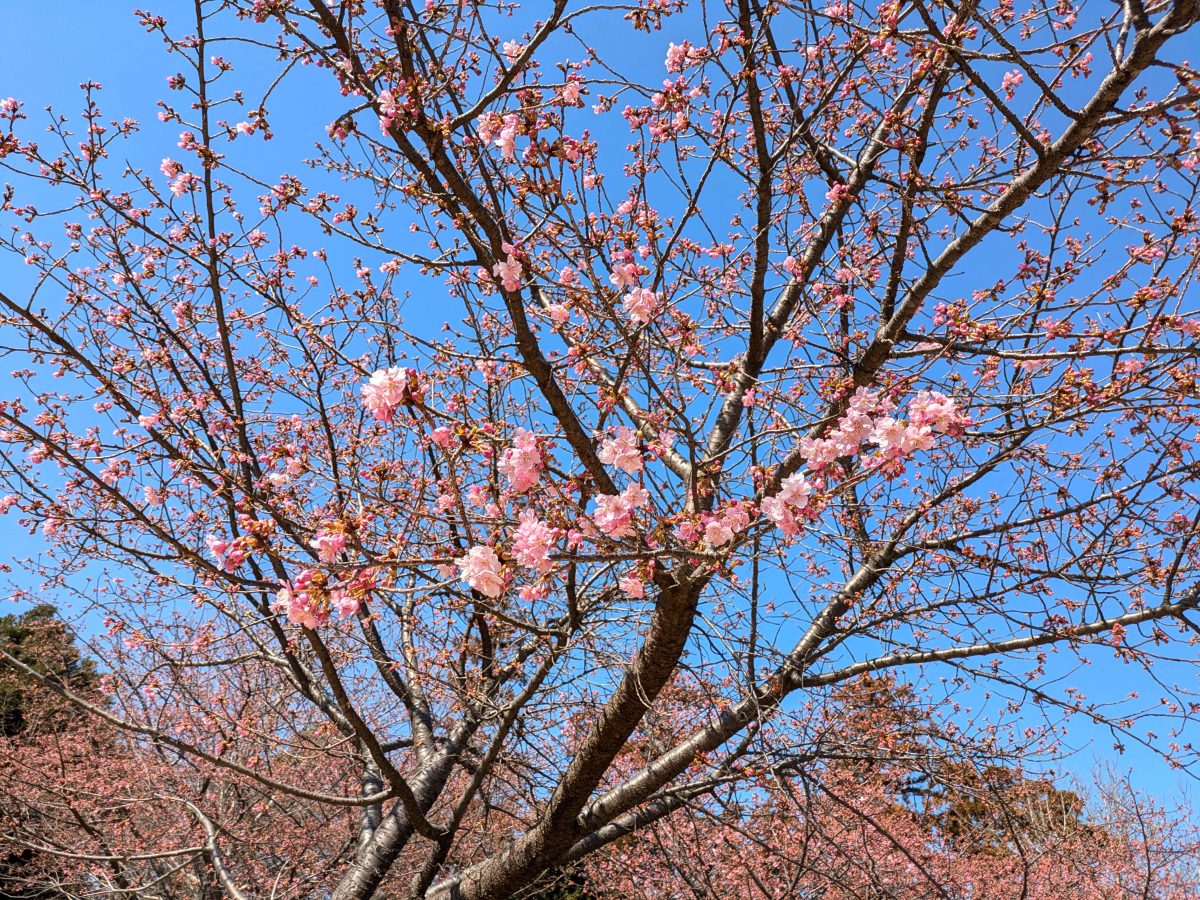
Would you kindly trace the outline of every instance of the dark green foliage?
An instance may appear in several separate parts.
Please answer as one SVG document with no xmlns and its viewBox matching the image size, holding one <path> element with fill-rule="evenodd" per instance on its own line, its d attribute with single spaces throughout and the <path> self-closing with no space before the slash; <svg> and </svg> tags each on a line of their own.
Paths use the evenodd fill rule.
<svg viewBox="0 0 1200 900">
<path fill-rule="evenodd" d="M 0 649 L 79 694 L 92 697 L 97 691 L 98 677 L 94 661 L 82 658 L 69 627 L 58 617 L 55 606 L 40 604 L 21 614 L 0 616 Z M 14 737 L 35 723 L 51 726 L 79 714 L 22 673 L 0 666 L 0 737 Z"/>
</svg>

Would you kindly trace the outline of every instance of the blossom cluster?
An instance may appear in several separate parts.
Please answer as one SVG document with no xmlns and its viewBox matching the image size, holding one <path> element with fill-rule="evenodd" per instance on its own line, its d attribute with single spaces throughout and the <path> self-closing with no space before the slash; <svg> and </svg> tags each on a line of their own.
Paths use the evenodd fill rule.
<svg viewBox="0 0 1200 900">
<path fill-rule="evenodd" d="M 889 415 L 896 408 L 891 401 L 876 391 L 860 388 L 854 394 L 837 426 L 823 437 L 801 439 L 799 449 L 811 473 L 820 474 L 839 458 L 857 455 L 864 441 L 873 444 L 877 449 L 869 464 L 876 468 L 894 463 L 915 452 L 933 447 L 935 434 L 958 435 L 971 420 L 959 411 L 954 400 L 936 391 L 921 391 L 910 401 L 908 420 L 899 419 Z"/>
<path fill-rule="evenodd" d="M 561 531 L 547 524 L 532 510 L 525 510 L 520 514 L 518 526 L 513 535 L 513 554 L 518 564 L 541 574 L 548 572 L 551 568 L 550 554 L 561 535 Z"/>
<path fill-rule="evenodd" d="M 536 435 L 522 428 L 518 428 L 514 435 L 512 447 L 504 451 L 499 462 L 499 470 L 507 479 L 510 487 L 514 492 L 523 493 L 538 484 L 544 464 L 543 452 Z"/>
<path fill-rule="evenodd" d="M 779 492 L 772 496 L 765 498 L 761 504 L 763 515 L 777 526 L 786 537 L 797 537 L 801 529 L 801 521 L 817 509 L 812 496 L 813 486 L 803 473 L 795 473 L 782 480 Z"/>
<path fill-rule="evenodd" d="M 627 426 L 619 426 L 614 429 L 614 436 L 603 441 L 598 452 L 598 458 L 602 463 L 613 466 L 628 474 L 632 475 L 642 470 L 644 465 L 642 455 L 638 447 L 637 433 Z"/>
<path fill-rule="evenodd" d="M 419 401 L 421 397 L 421 390 L 416 370 L 399 367 L 392 367 L 374 372 L 360 390 L 364 407 L 380 421 L 390 422 L 399 408 L 404 405 L 410 405 Z"/>
<path fill-rule="evenodd" d="M 227 573 L 233 573 L 248 559 L 253 552 L 265 546 L 268 538 L 273 530 L 273 522 L 257 520 L 242 513 L 238 518 L 238 527 L 244 533 L 230 540 L 224 540 L 212 535 L 206 537 L 205 542 L 221 569 Z"/>
<path fill-rule="evenodd" d="M 608 537 L 615 539 L 627 537 L 633 535 L 633 515 L 636 510 L 646 507 L 649 503 L 650 497 L 648 491 L 639 484 L 628 485 L 619 495 L 600 495 L 596 501 L 596 510 L 592 518 L 597 528 Z"/>
<path fill-rule="evenodd" d="M 507 572 L 494 548 L 487 546 L 476 546 L 469 549 L 465 555 L 456 561 L 461 579 L 473 589 L 487 597 L 496 598 L 502 595 L 507 585 Z"/>
<path fill-rule="evenodd" d="M 275 606 L 278 611 L 285 613 L 291 623 L 313 629 L 320 627 L 328 621 L 332 609 L 344 618 L 357 612 L 365 595 L 375 585 L 370 572 L 361 573 L 345 583 L 330 585 L 326 574 L 318 570 L 306 569 L 289 582 L 284 583 L 277 593 Z"/>
</svg>

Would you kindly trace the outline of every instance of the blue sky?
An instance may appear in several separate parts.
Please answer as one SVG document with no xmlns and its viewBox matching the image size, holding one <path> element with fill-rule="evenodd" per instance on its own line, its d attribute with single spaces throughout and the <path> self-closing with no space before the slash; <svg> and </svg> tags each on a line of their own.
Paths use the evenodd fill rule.
<svg viewBox="0 0 1200 900">
<path fill-rule="evenodd" d="M 88 79 L 103 83 L 102 105 L 108 117 L 132 116 L 143 123 L 143 133 L 133 145 L 141 156 L 136 162 L 150 167 L 175 150 L 176 127 L 160 125 L 155 118 L 155 101 L 167 95 L 166 77 L 175 70 L 157 37 L 147 35 L 139 26 L 130 6 L 120 2 L 87 2 L 64 0 L 50 3 L 5 3 L 0 40 L 0 97 L 12 96 L 25 101 L 30 126 L 40 125 L 47 105 L 72 116 L 80 107 L 79 83 Z M 263 164 L 259 169 L 265 176 L 300 167 L 299 161 L 308 154 L 314 140 L 322 136 L 328 117 L 320 110 L 331 98 L 318 92 L 305 97 L 295 90 L 279 94 L 270 104 L 276 140 L 245 148 Z M 1167 767 L 1157 756 L 1131 745 L 1122 757 L 1112 753 L 1112 738 L 1104 731 L 1092 733 L 1080 726 L 1067 743 L 1079 749 L 1066 765 L 1086 776 L 1095 765 L 1112 764 L 1119 773 L 1131 770 L 1134 783 L 1169 801 L 1187 789 L 1189 780 Z M 1140 674 L 1136 668 L 1100 658 L 1095 666 L 1071 676 L 1074 682 L 1096 697 L 1121 693 L 1139 686 Z M 11 258 L 0 256 L 0 288 L 17 297 L 28 284 L 28 273 Z M 0 529 L 8 557 L 35 551 L 36 544 L 23 535 L 12 519 L 0 519 Z M 174 0 L 150 7 L 168 17 L 188 17 L 192 4 Z M 1144 684 L 1147 699 L 1158 696 L 1152 683 Z M 652 41 L 665 46 L 667 38 L 659 33 Z M 1188 676 L 1186 664 L 1179 672 Z M 0 372 L 0 384 L 8 376 Z"/>
</svg>

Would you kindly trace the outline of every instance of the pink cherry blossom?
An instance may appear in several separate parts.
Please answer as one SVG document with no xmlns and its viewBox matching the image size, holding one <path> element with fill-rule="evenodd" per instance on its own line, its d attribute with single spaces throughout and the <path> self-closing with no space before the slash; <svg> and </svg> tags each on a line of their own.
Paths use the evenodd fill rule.
<svg viewBox="0 0 1200 900">
<path fill-rule="evenodd" d="M 662 299 L 660 294 L 645 288 L 635 287 L 624 297 L 622 304 L 625 311 L 629 314 L 632 321 L 637 324 L 645 324 L 650 322 L 661 308 Z"/>
<path fill-rule="evenodd" d="M 611 283 L 618 287 L 635 287 L 640 274 L 640 266 L 631 261 L 614 262 L 610 276 Z"/>
<path fill-rule="evenodd" d="M 763 514 L 769 519 L 789 538 L 798 536 L 801 529 L 800 521 L 812 508 L 812 486 L 803 473 L 795 473 L 782 480 L 778 494 L 763 500 L 761 505 Z"/>
<path fill-rule="evenodd" d="M 495 598 L 501 596 L 505 589 L 505 577 L 504 568 L 495 550 L 488 546 L 474 546 L 456 562 L 461 580 L 467 583 L 471 588 L 488 597 Z"/>
<path fill-rule="evenodd" d="M 361 606 L 361 602 L 359 598 L 349 591 L 336 587 L 330 594 L 330 608 L 337 612 L 339 616 L 344 618 L 355 614 Z"/>
<path fill-rule="evenodd" d="M 175 177 L 169 184 L 169 188 L 172 194 L 178 197 L 195 190 L 199 188 L 200 184 L 200 180 L 194 173 L 183 172 Z"/>
<path fill-rule="evenodd" d="M 618 588 L 628 597 L 635 599 L 642 599 L 645 597 L 646 583 L 639 570 L 634 571 L 619 578 L 618 581 Z"/>
<path fill-rule="evenodd" d="M 371 375 L 369 382 L 360 388 L 363 404 L 379 421 L 390 422 L 400 406 L 412 403 L 419 398 L 419 389 L 416 372 L 410 369 L 398 367 L 378 370 Z"/>
<path fill-rule="evenodd" d="M 627 426 L 617 426 L 614 430 L 614 436 L 605 440 L 599 448 L 598 457 L 602 463 L 614 466 L 628 474 L 632 475 L 642 470 L 644 466 L 643 458 L 638 446 L 638 437 L 636 432 Z"/>
<path fill-rule="evenodd" d="M 509 114 L 503 117 L 503 123 L 493 144 L 501 149 L 502 156 L 505 160 L 514 161 L 516 157 L 516 138 L 520 124 L 520 120 L 516 114 Z"/>
<path fill-rule="evenodd" d="M 320 579 L 324 577 L 314 570 L 304 570 L 292 581 L 281 586 L 276 596 L 276 609 L 285 612 L 289 620 L 294 624 L 313 629 L 319 628 L 329 620 L 329 592 L 322 587 Z"/>
<path fill-rule="evenodd" d="M 551 569 L 550 555 L 560 535 L 559 530 L 547 525 L 533 510 L 524 510 L 519 517 L 519 524 L 513 535 L 513 554 L 518 564 L 543 574 Z"/>
<path fill-rule="evenodd" d="M 679 46 L 672 42 L 668 47 L 665 59 L 665 66 L 668 72 L 673 73 L 682 72 L 688 64 L 704 58 L 706 51 L 702 48 L 696 48 L 690 42 L 685 40 Z"/>
<path fill-rule="evenodd" d="M 970 424 L 970 420 L 959 411 L 955 400 L 935 391 L 919 391 L 908 404 L 908 411 L 910 422 L 918 426 L 928 425 L 933 431 L 954 436 L 961 434 L 963 427 Z"/>
<path fill-rule="evenodd" d="M 609 537 L 613 539 L 627 537 L 633 534 L 633 512 L 649 504 L 649 493 L 639 484 L 630 484 L 618 495 L 600 495 L 596 501 L 596 511 L 592 517 L 598 529 Z"/>
<path fill-rule="evenodd" d="M 222 540 L 210 535 L 205 539 L 206 544 L 223 571 L 231 573 L 237 570 L 245 561 L 249 554 L 249 544 L 247 538 L 243 536 L 230 541 Z"/>
<path fill-rule="evenodd" d="M 729 543 L 742 531 L 746 529 L 750 524 L 751 519 L 749 510 L 743 501 L 734 501 L 716 514 L 711 516 L 705 524 L 704 533 L 704 540 L 711 547 L 719 547 Z"/>
<path fill-rule="evenodd" d="M 346 546 L 346 534 L 335 531 L 322 530 L 315 535 L 310 545 L 318 554 L 318 559 L 323 563 L 335 563 Z"/>
<path fill-rule="evenodd" d="M 870 437 L 871 441 L 876 444 L 881 458 L 898 459 L 909 455 L 916 451 L 930 449 L 933 444 L 932 428 L 925 425 L 916 425 L 886 416 L 877 419 Z"/>
<path fill-rule="evenodd" d="M 510 252 L 506 259 L 494 265 L 492 274 L 501 281 L 503 288 L 508 291 L 516 291 L 520 289 L 522 284 L 522 263 Z"/>
<path fill-rule="evenodd" d="M 522 428 L 517 428 L 514 434 L 512 447 L 504 451 L 499 462 L 499 470 L 508 480 L 510 488 L 517 493 L 524 493 L 539 482 L 541 472 L 544 466 L 543 454 L 536 435 Z"/>
</svg>

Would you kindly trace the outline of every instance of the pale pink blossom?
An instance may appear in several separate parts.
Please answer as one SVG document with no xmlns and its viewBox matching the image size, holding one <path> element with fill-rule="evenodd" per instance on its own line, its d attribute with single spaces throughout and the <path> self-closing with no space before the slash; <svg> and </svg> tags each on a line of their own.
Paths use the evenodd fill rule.
<svg viewBox="0 0 1200 900">
<path fill-rule="evenodd" d="M 969 418 L 962 414 L 958 409 L 956 401 L 939 392 L 933 391 L 919 391 L 908 404 L 909 419 L 915 425 L 928 425 L 935 432 L 953 435 L 960 434 L 963 427 L 970 424 Z"/>
<path fill-rule="evenodd" d="M 13 494 L 9 494 L 0 499 L 0 515 L 6 515 L 19 502 L 19 498 Z"/>
<path fill-rule="evenodd" d="M 541 573 L 548 571 L 551 567 L 550 555 L 560 535 L 559 530 L 547 525 L 533 510 L 525 510 L 520 514 L 518 528 L 514 531 L 513 554 L 518 564 Z"/>
<path fill-rule="evenodd" d="M 597 498 L 597 509 L 592 517 L 598 529 L 610 538 L 623 538 L 633 534 L 633 512 L 649 504 L 649 494 L 640 484 L 630 484 L 618 495 L 602 495 Z"/>
<path fill-rule="evenodd" d="M 346 535 L 340 532 L 324 530 L 317 532 L 309 546 L 317 551 L 319 560 L 323 563 L 332 563 L 337 561 L 339 555 L 344 551 L 346 544 Z"/>
<path fill-rule="evenodd" d="M 763 500 L 761 505 L 763 514 L 779 528 L 786 537 L 797 537 L 801 529 L 800 520 L 812 511 L 812 486 L 803 473 L 794 473 L 783 480 L 778 493 Z"/>
<path fill-rule="evenodd" d="M 431 442 L 440 448 L 449 450 L 453 443 L 453 432 L 447 427 L 443 426 L 439 426 L 430 433 L 430 438 Z"/>
<path fill-rule="evenodd" d="M 642 470 L 644 464 L 641 452 L 638 448 L 638 437 L 636 432 L 627 426 L 617 426 L 614 430 L 614 436 L 605 440 L 599 448 L 598 457 L 602 463 L 614 466 L 628 474 L 632 475 Z"/>
<path fill-rule="evenodd" d="M 706 51 L 702 48 L 695 48 L 690 42 L 685 40 L 681 45 L 670 43 L 666 52 L 665 63 L 666 70 L 671 73 L 682 72 L 690 62 L 703 59 Z"/>
<path fill-rule="evenodd" d="M 516 62 L 524 50 L 524 45 L 514 40 L 509 40 L 504 43 L 503 48 L 504 55 L 510 64 Z"/>
<path fill-rule="evenodd" d="M 283 584 L 276 595 L 276 609 L 285 612 L 291 623 L 312 629 L 318 628 L 326 623 L 329 617 L 329 592 L 320 585 L 317 572 L 313 570 L 303 570 L 293 581 Z"/>
<path fill-rule="evenodd" d="M 516 114 L 508 114 L 503 119 L 499 133 L 493 143 L 501 149 L 502 157 L 507 160 L 516 160 L 516 142 L 520 121 Z"/>
<path fill-rule="evenodd" d="M 635 599 L 643 599 L 645 596 L 646 582 L 639 570 L 635 570 L 618 579 L 618 588 L 628 597 Z"/>
<path fill-rule="evenodd" d="M 508 480 L 512 490 L 521 494 L 538 483 L 544 464 L 542 450 L 535 435 L 519 427 L 514 434 L 512 447 L 504 451 L 499 462 L 499 470 Z"/>
<path fill-rule="evenodd" d="M 1020 86 L 1024 79 L 1023 73 L 1017 70 L 1013 70 L 1005 73 L 1002 80 L 1001 87 L 1005 94 L 1006 100 L 1011 100 L 1015 97 L 1016 88 Z"/>
<path fill-rule="evenodd" d="M 206 537 L 206 544 L 218 563 L 225 572 L 232 573 L 243 564 L 248 557 L 251 545 L 246 537 L 239 537 L 229 541 L 223 540 L 210 535 Z"/>
<path fill-rule="evenodd" d="M 360 388 L 363 404 L 379 421 L 390 422 L 398 408 L 420 398 L 416 372 L 410 369 L 398 367 L 378 370 L 371 375 L 369 382 Z"/>
<path fill-rule="evenodd" d="M 495 598 L 501 596 L 505 589 L 505 575 L 503 566 L 495 550 L 488 546 L 475 546 L 455 562 L 458 568 L 460 579 L 468 584 L 471 588 L 488 597 Z"/>
<path fill-rule="evenodd" d="M 614 262 L 609 281 L 618 287 L 636 287 L 641 268 L 636 263 L 628 261 L 624 262 Z"/>
<path fill-rule="evenodd" d="M 928 425 L 919 425 L 885 416 L 876 420 L 870 439 L 878 447 L 880 456 L 895 459 L 907 456 L 917 451 L 930 449 L 933 445 L 933 431 Z"/>
<path fill-rule="evenodd" d="M 734 540 L 737 535 L 748 527 L 751 520 L 749 511 L 745 503 L 741 501 L 735 501 L 724 508 L 710 518 L 705 524 L 704 535 L 705 542 L 712 547 L 720 547 Z"/>
<path fill-rule="evenodd" d="M 200 180 L 195 174 L 184 172 L 175 177 L 169 184 L 169 188 L 172 194 L 178 197 L 195 190 L 200 186 Z"/>
<path fill-rule="evenodd" d="M 361 605 L 361 601 L 358 596 L 351 592 L 337 587 L 330 594 L 330 607 L 344 618 L 357 613 Z"/>
<path fill-rule="evenodd" d="M 797 448 L 800 455 L 805 461 L 808 468 L 814 472 L 821 472 L 841 456 L 845 455 L 841 450 L 838 442 L 822 438 L 810 438 L 806 436 L 799 440 Z"/>
<path fill-rule="evenodd" d="M 632 321 L 637 324 L 645 324 L 650 322 L 661 308 L 662 299 L 660 294 L 645 288 L 635 287 L 623 298 L 622 304 L 625 311 L 629 314 Z"/>
<path fill-rule="evenodd" d="M 521 288 L 522 280 L 522 264 L 511 252 L 506 259 L 494 265 L 492 273 L 499 280 L 506 291 L 516 291 Z"/>
<path fill-rule="evenodd" d="M 384 136 L 388 135 L 399 110 L 399 106 L 392 91 L 384 89 L 378 96 L 377 100 L 381 132 Z"/>
</svg>

